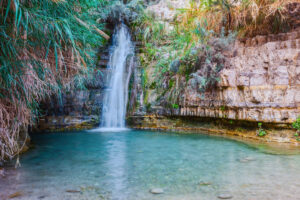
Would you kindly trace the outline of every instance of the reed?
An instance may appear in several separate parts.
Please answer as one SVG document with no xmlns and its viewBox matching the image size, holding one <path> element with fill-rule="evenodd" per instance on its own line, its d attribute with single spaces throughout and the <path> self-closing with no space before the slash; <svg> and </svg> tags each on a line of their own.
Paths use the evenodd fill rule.
<svg viewBox="0 0 300 200">
<path fill-rule="evenodd" d="M 54 93 L 58 94 L 63 88 L 72 87 L 75 83 L 76 77 L 85 76 L 89 70 L 92 70 L 96 54 L 96 48 L 105 43 L 108 36 L 102 31 L 105 24 L 96 22 L 101 13 L 101 7 L 105 4 L 105 0 L 91 0 L 89 1 L 81 0 L 3 0 L 0 3 L 0 115 L 0 160 L 6 159 L 10 159 L 17 155 L 20 151 L 24 141 L 21 141 L 20 131 L 27 129 L 28 125 L 32 125 L 40 113 L 38 106 L 40 101 L 46 97 Z M 79 22 L 83 22 L 89 26 L 87 27 Z"/>
</svg>

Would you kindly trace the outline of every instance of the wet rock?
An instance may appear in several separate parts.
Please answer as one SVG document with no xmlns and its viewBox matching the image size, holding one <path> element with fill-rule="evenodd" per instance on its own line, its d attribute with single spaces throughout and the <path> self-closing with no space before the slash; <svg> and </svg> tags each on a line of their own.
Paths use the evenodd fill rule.
<svg viewBox="0 0 300 200">
<path fill-rule="evenodd" d="M 232 199 L 233 197 L 231 194 L 226 192 L 227 193 L 222 193 L 218 195 L 218 198 L 221 199 Z"/>
<path fill-rule="evenodd" d="M 250 157 L 246 157 L 244 158 L 238 159 L 238 161 L 242 163 L 246 163 L 251 161 L 255 161 L 255 158 Z"/>
<path fill-rule="evenodd" d="M 160 188 L 154 188 L 149 191 L 149 192 L 153 194 L 160 194 L 164 193 L 164 190 Z"/>
<path fill-rule="evenodd" d="M 61 99 L 54 96 L 40 103 L 40 107 L 45 111 L 45 115 L 40 118 L 39 122 L 33 131 L 38 132 L 42 132 L 49 131 L 47 132 L 58 131 L 64 131 L 79 130 L 90 129 L 99 125 L 102 105 L 103 94 L 102 89 L 98 89 L 97 86 L 90 86 L 90 89 L 86 90 L 82 90 L 66 91 L 61 95 Z M 96 85 L 99 83 L 95 83 Z"/>
<path fill-rule="evenodd" d="M 9 199 L 17 198 L 18 197 L 23 196 L 23 192 L 19 191 L 17 192 L 16 192 L 8 196 Z"/>
</svg>

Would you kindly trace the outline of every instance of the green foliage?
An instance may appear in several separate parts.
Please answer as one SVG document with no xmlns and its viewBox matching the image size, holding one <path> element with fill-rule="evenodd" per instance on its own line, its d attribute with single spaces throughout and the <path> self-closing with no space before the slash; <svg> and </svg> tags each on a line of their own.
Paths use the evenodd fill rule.
<svg viewBox="0 0 300 200">
<path fill-rule="evenodd" d="M 146 109 L 147 110 L 145 111 L 150 112 L 151 108 L 152 107 L 150 103 L 146 103 L 146 107 L 145 105 Z"/>
<path fill-rule="evenodd" d="M 170 24 L 156 20 L 152 15 L 146 12 L 142 12 L 139 18 L 135 21 L 134 26 L 138 39 L 144 41 L 145 47 L 143 51 L 143 65 L 146 67 L 154 67 L 154 74 L 157 92 L 160 97 L 160 101 L 168 99 L 169 102 L 178 103 L 180 98 L 180 94 L 187 86 L 202 93 L 208 89 L 214 87 L 219 80 L 219 73 L 223 67 L 224 57 L 221 52 L 228 47 L 230 43 L 234 41 L 235 35 L 230 33 L 225 35 L 223 30 L 220 34 L 209 29 L 205 19 L 198 23 L 194 22 L 195 16 L 191 16 L 185 24 L 177 22 Z M 180 79 L 180 84 L 174 84 L 174 79 Z M 188 11 L 180 10 L 181 14 Z"/>
<path fill-rule="evenodd" d="M 300 141 L 299 135 L 300 133 L 300 115 L 292 125 L 293 128 L 296 129 L 296 133 L 293 135 L 295 136 L 297 141 Z"/>
<path fill-rule="evenodd" d="M 1 53 L 0 64 L 2 68 L 0 75 L 3 81 L 1 87 L 10 89 L 17 85 L 22 85 L 21 80 L 21 76 L 25 74 L 23 68 L 28 68 L 28 64 L 34 66 L 33 69 L 39 76 L 43 80 L 47 74 L 55 73 L 45 68 L 44 64 L 48 62 L 54 57 L 55 65 L 55 72 L 58 72 L 60 67 L 64 67 L 64 73 L 68 72 L 67 60 L 65 60 L 63 66 L 59 66 L 60 59 L 68 59 L 62 58 L 64 53 L 70 49 L 73 56 L 78 57 L 83 65 L 94 66 L 94 59 L 96 52 L 94 48 L 100 45 L 104 42 L 103 38 L 93 30 L 87 28 L 78 22 L 76 18 L 80 19 L 90 26 L 94 25 L 102 29 L 104 26 L 96 24 L 96 16 L 89 14 L 93 9 L 93 7 L 97 7 L 99 1 L 79 1 L 72 0 L 64 2 L 64 1 L 56 3 L 48 0 L 33 0 L 24 2 L 14 1 L 16 12 L 12 11 L 11 6 L 7 5 L 5 16 L 1 16 L 0 21 L 5 21 L 1 28 Z M 2 97 L 12 97 L 10 95 L 23 96 L 22 90 L 16 90 L 12 93 L 2 89 L 1 94 Z M 24 52 L 28 52 L 28 59 L 24 59 Z M 59 74 L 56 78 L 62 78 L 63 74 Z M 42 51 L 39 53 L 32 50 Z M 80 9 L 80 12 L 76 11 Z"/>
<path fill-rule="evenodd" d="M 221 111 L 225 111 L 226 110 L 226 106 L 222 106 L 220 107 Z"/>
<path fill-rule="evenodd" d="M 147 74 L 144 68 L 142 70 L 141 82 L 143 90 L 145 90 L 147 85 L 148 80 L 147 79 Z"/>
<path fill-rule="evenodd" d="M 179 105 L 177 104 L 172 104 L 172 108 L 174 109 L 178 109 L 179 107 Z"/>
<path fill-rule="evenodd" d="M 266 134 L 267 136 L 267 132 L 262 128 L 262 123 L 258 123 L 258 129 L 259 127 L 257 135 L 261 137 L 265 136 Z"/>
<path fill-rule="evenodd" d="M 104 28 L 105 24 L 97 23 L 101 13 L 100 7 L 104 4 L 109 5 L 111 2 L 104 0 L 70 0 L 66 1 L 60 0 L 27 0 L 23 1 L 17 0 L 3 0 L 0 4 L 0 47 L 0 127 L 2 134 L 0 136 L 0 160 L 4 158 L 12 158 L 15 154 L 19 152 L 19 132 L 33 122 L 35 118 L 39 113 L 38 105 L 41 100 L 47 96 L 54 93 L 59 95 L 62 88 L 70 88 L 74 86 L 81 88 L 83 85 L 83 78 L 88 72 L 92 71 L 95 64 L 95 60 L 98 47 L 105 43 L 105 39 L 99 34 L 99 30 Z"/>
<path fill-rule="evenodd" d="M 157 85 L 156 87 L 156 82 L 154 80 L 154 83 L 153 81 L 149 87 L 149 89 L 153 89 L 152 90 L 156 89 Z"/>
<path fill-rule="evenodd" d="M 300 130 L 300 115 L 292 125 L 292 126 L 295 130 L 296 128 L 299 133 Z"/>
</svg>

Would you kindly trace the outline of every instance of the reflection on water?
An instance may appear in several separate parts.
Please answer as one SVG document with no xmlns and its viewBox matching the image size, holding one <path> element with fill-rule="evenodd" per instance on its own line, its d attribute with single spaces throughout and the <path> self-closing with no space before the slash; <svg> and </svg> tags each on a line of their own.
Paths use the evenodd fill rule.
<svg viewBox="0 0 300 200">
<path fill-rule="evenodd" d="M 125 135 L 121 136 L 120 136 L 119 140 L 113 140 L 109 142 L 108 143 L 107 147 L 108 155 L 108 159 L 107 163 L 108 173 L 110 177 L 110 183 L 112 187 L 111 189 L 112 193 L 112 198 L 115 199 L 127 199 L 127 197 L 126 193 L 122 193 L 122 191 L 126 191 L 126 190 L 128 183 L 126 183 L 127 179 L 126 172 L 126 146 Z"/>
<path fill-rule="evenodd" d="M 26 154 L 21 157 L 22 168 L 16 169 L 10 168 L 6 169 L 6 176 L 0 178 L 0 199 L 4 199 L 18 191 L 19 199 L 90 199 L 137 200 L 154 200 L 159 199 L 166 200 L 199 199 L 210 200 L 217 199 L 220 193 L 231 194 L 233 198 L 246 200 L 255 199 L 271 200 L 276 199 L 300 199 L 300 181 L 300 154 L 274 154 L 274 149 L 271 153 L 263 153 L 268 149 L 266 146 L 258 148 L 242 143 L 221 138 L 194 134 L 185 135 L 170 133 L 138 131 L 106 133 L 102 132 L 61 133 L 44 135 L 36 135 L 32 137 L 35 147 Z M 154 195 L 148 191 L 153 188 L 159 188 L 164 190 L 164 194 Z"/>
</svg>

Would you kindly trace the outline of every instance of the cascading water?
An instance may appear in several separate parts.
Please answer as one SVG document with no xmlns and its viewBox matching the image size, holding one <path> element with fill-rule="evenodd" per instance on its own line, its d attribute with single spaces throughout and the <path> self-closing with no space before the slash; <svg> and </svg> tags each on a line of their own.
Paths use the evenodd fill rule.
<svg viewBox="0 0 300 200">
<path fill-rule="evenodd" d="M 110 50 L 110 59 L 108 65 L 108 69 L 111 70 L 111 74 L 109 78 L 109 87 L 106 92 L 103 103 L 102 116 L 102 122 L 100 128 L 103 130 L 116 130 L 125 129 L 125 121 L 127 104 L 128 96 L 128 87 L 132 69 L 134 52 L 134 48 L 128 28 L 123 23 L 116 28 L 113 38 L 113 44 Z"/>
</svg>

